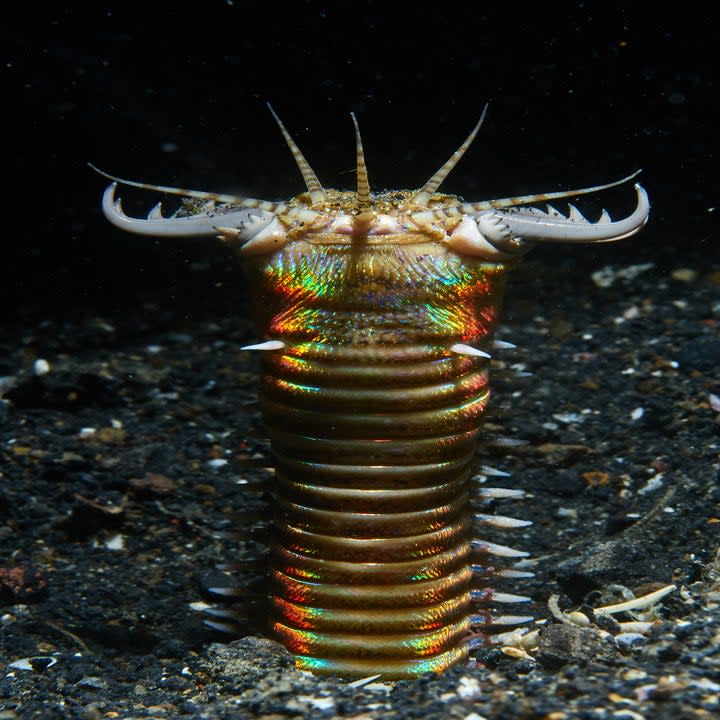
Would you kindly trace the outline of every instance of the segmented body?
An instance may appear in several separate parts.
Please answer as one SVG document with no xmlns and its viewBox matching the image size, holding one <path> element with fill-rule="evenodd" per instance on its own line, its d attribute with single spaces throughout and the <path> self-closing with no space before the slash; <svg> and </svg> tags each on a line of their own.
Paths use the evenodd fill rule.
<svg viewBox="0 0 720 720">
<path fill-rule="evenodd" d="M 498 616 L 495 605 L 528 599 L 494 589 L 496 579 L 523 576 L 498 564 L 527 554 L 483 540 L 477 526 L 519 527 L 522 521 L 478 513 L 472 497 L 503 497 L 512 491 L 475 490 L 472 483 L 481 423 L 489 398 L 488 362 L 503 295 L 504 275 L 537 242 L 601 242 L 623 238 L 642 228 L 650 211 L 645 192 L 637 184 L 638 208 L 627 218 L 613 223 L 604 211 L 598 223 L 589 223 L 572 206 L 568 218 L 552 209 L 517 208 L 530 202 L 597 191 L 619 183 L 571 191 L 472 203 L 434 192 L 476 135 L 479 123 L 461 147 L 420 190 L 371 195 L 357 126 L 357 192 L 324 190 L 284 127 L 280 125 L 306 182 L 308 192 L 282 203 L 135 183 L 113 177 L 113 181 L 201 200 L 166 219 L 156 207 L 144 221 L 127 217 L 114 197 L 115 183 L 104 193 L 103 210 L 112 223 L 129 231 L 166 236 L 216 234 L 236 249 L 246 269 L 261 342 L 246 347 L 263 353 L 259 400 L 277 468 L 273 488 L 275 514 L 269 583 L 272 633 L 295 655 L 300 668 L 352 677 L 380 674 L 386 678 L 413 677 L 428 671 L 440 671 L 468 657 L 470 636 L 490 627 L 521 622 L 521 616 Z"/>
<path fill-rule="evenodd" d="M 254 296 L 262 299 L 263 335 L 283 340 L 284 349 L 263 355 L 260 403 L 275 458 L 277 511 L 272 555 L 273 631 L 306 669 L 352 675 L 406 676 L 446 668 L 466 655 L 471 611 L 473 512 L 470 502 L 470 482 L 481 417 L 489 401 L 487 358 L 456 355 L 447 348 L 459 341 L 490 349 L 503 288 L 503 266 L 463 259 L 432 242 L 401 242 L 371 246 L 358 253 L 352 245 L 290 245 L 249 273 L 255 280 Z"/>
</svg>

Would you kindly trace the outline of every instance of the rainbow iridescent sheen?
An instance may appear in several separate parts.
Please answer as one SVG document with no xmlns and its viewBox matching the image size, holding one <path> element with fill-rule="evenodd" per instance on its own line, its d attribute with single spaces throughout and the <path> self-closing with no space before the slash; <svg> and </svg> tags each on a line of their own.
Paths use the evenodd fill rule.
<svg viewBox="0 0 720 720">
<path fill-rule="evenodd" d="M 449 349 L 458 342 L 489 351 L 503 293 L 505 265 L 463 258 L 427 237 L 416 235 L 374 244 L 297 240 L 268 257 L 245 259 L 263 337 L 282 339 L 284 349 L 264 355 L 259 400 L 276 461 L 276 515 L 270 579 L 273 634 L 296 656 L 299 668 L 348 676 L 413 677 L 429 671 L 440 671 L 468 656 L 466 639 L 471 633 L 471 563 L 472 515 L 469 486 L 480 423 L 489 398 L 487 358 L 460 355 Z"/>
</svg>

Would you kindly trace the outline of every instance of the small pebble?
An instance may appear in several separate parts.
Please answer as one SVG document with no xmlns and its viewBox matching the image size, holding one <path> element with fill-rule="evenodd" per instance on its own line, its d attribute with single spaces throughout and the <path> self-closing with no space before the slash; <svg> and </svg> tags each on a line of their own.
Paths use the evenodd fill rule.
<svg viewBox="0 0 720 720">
<path fill-rule="evenodd" d="M 671 278 L 678 281 L 683 282 L 690 283 L 696 280 L 698 275 L 697 271 L 687 268 L 678 268 L 673 270 L 671 274 Z"/>
<path fill-rule="evenodd" d="M 33 370 L 36 376 L 40 376 L 44 375 L 50 372 L 50 365 L 47 360 L 43 359 L 37 359 L 33 366 Z"/>
</svg>

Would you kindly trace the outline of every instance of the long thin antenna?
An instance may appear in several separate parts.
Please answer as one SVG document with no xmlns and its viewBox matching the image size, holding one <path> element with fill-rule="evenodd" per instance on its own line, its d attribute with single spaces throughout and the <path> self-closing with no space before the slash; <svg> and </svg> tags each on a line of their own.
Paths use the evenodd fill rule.
<svg viewBox="0 0 720 720">
<path fill-rule="evenodd" d="M 641 173 L 643 169 L 639 169 L 628 176 L 616 181 L 591 187 L 537 194 L 533 194 L 475 202 L 461 204 L 457 206 L 462 213 L 469 214 L 491 209 L 501 209 L 514 206 L 565 198 L 594 193 L 621 185 L 633 179 Z"/>
<path fill-rule="evenodd" d="M 356 141 L 357 191 L 357 208 L 360 213 L 367 211 L 372 207 L 372 202 L 367 171 L 361 137 L 358 123 L 355 114 L 351 112 L 351 117 L 354 125 Z"/>
<path fill-rule="evenodd" d="M 117 184 L 184 197 L 190 197 L 205 201 L 209 201 L 241 207 L 256 208 L 273 212 L 284 203 L 280 203 L 242 196 L 216 193 L 139 182 L 112 175 L 100 169 L 91 163 L 87 163 L 89 167 L 102 176 Z"/>
<path fill-rule="evenodd" d="M 304 180 L 312 202 L 313 204 L 327 201 L 327 195 L 314 172 L 269 102 L 266 103 L 279 127 L 291 151 Z"/>
<path fill-rule="evenodd" d="M 412 205 L 418 205 L 422 206 L 426 205 L 431 196 L 438 188 L 448 175 L 454 168 L 463 156 L 472 143 L 484 121 L 490 103 L 486 103 L 479 120 L 471 132 L 462 144 L 444 164 L 433 175 L 413 197 L 404 204 L 405 206 Z"/>
</svg>

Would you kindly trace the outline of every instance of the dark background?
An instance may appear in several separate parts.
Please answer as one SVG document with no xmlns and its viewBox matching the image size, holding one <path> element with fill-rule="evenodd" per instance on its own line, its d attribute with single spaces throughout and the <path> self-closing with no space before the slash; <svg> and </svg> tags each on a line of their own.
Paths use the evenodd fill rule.
<svg viewBox="0 0 720 720">
<path fill-rule="evenodd" d="M 651 222 L 644 232 L 620 245 L 574 250 L 573 262 L 587 270 L 611 263 L 655 262 L 658 274 L 684 265 L 717 262 L 719 245 L 715 237 L 717 186 L 713 153 L 717 106 L 712 74 L 717 37 L 702 4 L 558 3 L 551 4 L 338 2 L 300 1 L 281 7 L 277 3 L 210 0 L 180 9 L 175 3 L 100 2 L 69 8 L 51 3 L 16 5 L 3 13 L 4 135 L 4 231 L 0 283 L 3 311 L 22 322 L 56 314 L 98 311 L 121 314 L 148 300 L 182 314 L 213 312 L 229 301 L 225 281 L 233 257 L 216 241 L 159 241 L 123 235 L 104 222 L 97 205 L 106 182 L 86 167 L 88 160 L 115 174 L 151 182 L 281 199 L 304 190 L 293 161 L 263 102 L 272 102 L 326 186 L 353 185 L 354 151 L 349 111 L 358 113 L 374 188 L 417 187 L 450 155 L 474 124 L 486 100 L 491 100 L 490 114 L 474 147 L 442 188 L 474 200 L 607 182 L 640 167 L 654 207 Z M 613 216 L 628 210 L 635 197 L 630 187 L 604 197 Z M 551 264 L 567 250 L 544 249 L 542 261 Z M 128 211 L 136 210 L 132 193 L 124 192 Z M 145 210 L 158 200 L 147 196 L 140 203 Z"/>
</svg>

